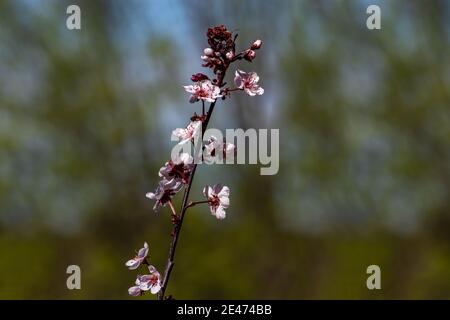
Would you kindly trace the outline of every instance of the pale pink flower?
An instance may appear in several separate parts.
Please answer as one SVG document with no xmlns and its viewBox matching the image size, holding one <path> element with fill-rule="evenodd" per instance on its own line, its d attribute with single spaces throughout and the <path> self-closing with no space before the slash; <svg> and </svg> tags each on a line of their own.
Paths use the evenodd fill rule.
<svg viewBox="0 0 450 320">
<path fill-rule="evenodd" d="M 215 136 L 211 136 L 209 140 L 208 139 L 208 144 L 205 145 L 204 154 L 205 159 L 209 160 L 213 160 L 211 159 L 217 157 L 220 159 L 227 159 L 225 158 L 230 157 L 234 156 L 235 149 L 235 145 L 231 143 L 227 143 L 222 141 L 218 141 L 218 140 Z"/>
<path fill-rule="evenodd" d="M 161 288 L 161 278 L 160 274 L 156 269 L 155 267 L 151 266 L 149 266 L 150 275 L 144 275 L 139 277 L 139 286 L 142 291 L 149 291 L 153 294 L 155 294 L 159 292 Z"/>
<path fill-rule="evenodd" d="M 161 288 L 161 278 L 160 274 L 155 267 L 150 265 L 149 268 L 150 274 L 146 275 L 138 275 L 135 281 L 135 286 L 130 287 L 128 290 L 129 295 L 134 296 L 140 296 L 143 292 L 150 291 L 153 295 L 159 292 Z"/>
<path fill-rule="evenodd" d="M 204 186 L 203 193 L 207 198 L 209 202 L 210 210 L 212 215 L 216 216 L 217 219 L 225 219 L 226 215 L 225 209 L 227 209 L 229 205 L 229 197 L 230 191 L 228 187 L 217 184 L 213 186 Z"/>
<path fill-rule="evenodd" d="M 148 244 L 145 241 L 144 243 L 144 247 L 140 249 L 139 250 L 134 258 L 131 259 L 126 262 L 126 266 L 131 270 L 137 269 L 142 263 L 146 258 L 148 254 L 149 248 Z"/>
<path fill-rule="evenodd" d="M 170 180 L 164 179 L 160 180 L 157 188 L 154 193 L 150 192 L 146 194 L 146 197 L 153 200 L 156 200 L 153 210 L 156 212 L 163 206 L 165 206 L 172 198 L 183 186 L 182 182 L 178 179 L 174 178 Z"/>
<path fill-rule="evenodd" d="M 235 78 L 234 80 L 236 85 L 239 89 L 243 89 L 248 95 L 253 96 L 257 95 L 261 95 L 264 93 L 264 89 L 258 85 L 259 79 L 259 77 L 256 72 L 250 72 L 248 73 L 241 70 L 237 70 L 235 73 Z"/>
<path fill-rule="evenodd" d="M 201 131 L 202 122 L 200 121 L 193 121 L 185 128 L 178 128 L 172 131 L 172 138 L 177 138 L 180 140 L 178 144 L 183 144 L 192 140 L 197 136 L 200 135 Z"/>
<path fill-rule="evenodd" d="M 165 163 L 164 167 L 161 167 L 159 171 L 159 176 L 167 180 L 176 179 L 183 183 L 183 184 L 187 184 L 189 181 L 191 171 L 194 165 L 193 162 L 193 158 L 187 153 L 181 153 L 174 162 L 172 159 Z"/>
<path fill-rule="evenodd" d="M 189 101 L 192 103 L 200 100 L 198 99 L 213 103 L 217 98 L 222 97 L 220 93 L 220 88 L 212 84 L 211 80 L 203 80 L 198 82 L 193 85 L 184 86 L 185 90 L 192 94 Z"/>
</svg>

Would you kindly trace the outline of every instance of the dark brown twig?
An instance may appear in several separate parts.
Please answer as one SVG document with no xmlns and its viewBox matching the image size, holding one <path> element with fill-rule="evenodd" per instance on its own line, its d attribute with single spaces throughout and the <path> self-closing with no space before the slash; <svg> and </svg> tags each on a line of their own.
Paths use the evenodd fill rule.
<svg viewBox="0 0 450 320">
<path fill-rule="evenodd" d="M 209 203 L 209 200 L 205 200 L 203 201 L 197 201 L 191 202 L 193 201 L 189 202 L 189 203 L 186 208 L 189 208 L 194 206 L 198 204 L 202 204 Z"/>
</svg>

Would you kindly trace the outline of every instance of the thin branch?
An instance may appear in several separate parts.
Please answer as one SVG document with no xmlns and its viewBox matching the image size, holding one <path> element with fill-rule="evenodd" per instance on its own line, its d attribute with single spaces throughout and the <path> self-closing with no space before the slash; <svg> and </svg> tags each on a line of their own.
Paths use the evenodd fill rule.
<svg viewBox="0 0 450 320">
<path fill-rule="evenodd" d="M 186 209 L 194 206 L 200 204 L 209 203 L 209 200 L 206 200 L 202 201 L 197 201 L 191 202 L 193 201 L 189 202 L 189 203 L 186 207 Z"/>
<path fill-rule="evenodd" d="M 168 203 L 170 208 L 172 212 L 172 214 L 174 217 L 178 217 L 178 215 L 175 209 L 171 200 L 169 200 Z"/>
</svg>

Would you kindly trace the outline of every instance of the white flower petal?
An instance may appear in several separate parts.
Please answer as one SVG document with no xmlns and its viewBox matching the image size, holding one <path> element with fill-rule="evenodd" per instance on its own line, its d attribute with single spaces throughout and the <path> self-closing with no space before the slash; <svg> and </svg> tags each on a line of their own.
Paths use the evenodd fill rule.
<svg viewBox="0 0 450 320">
<path fill-rule="evenodd" d="M 194 93 L 195 91 L 195 89 L 193 85 L 186 85 L 188 86 L 183 86 L 186 92 L 190 93 Z"/>
<path fill-rule="evenodd" d="M 242 88 L 243 87 L 243 83 L 242 78 L 239 72 L 239 70 L 236 70 L 235 75 L 234 81 L 236 86 L 239 88 Z"/>
<path fill-rule="evenodd" d="M 142 260 L 147 256 L 149 249 L 148 243 L 144 242 L 144 247 L 139 250 L 138 253 L 138 257 L 142 259 Z"/>
<path fill-rule="evenodd" d="M 154 285 L 151 288 L 150 292 L 153 294 L 154 294 L 158 293 L 161 289 L 161 285 L 158 283 Z"/>
<path fill-rule="evenodd" d="M 219 205 L 216 210 L 215 213 L 216 218 L 220 220 L 224 219 L 226 217 L 226 213 L 223 206 Z"/>
<path fill-rule="evenodd" d="M 264 89 L 262 87 L 258 87 L 258 89 L 254 92 L 258 95 L 263 95 L 264 93 Z"/>
<path fill-rule="evenodd" d="M 219 196 L 220 205 L 224 207 L 225 209 L 229 207 L 229 197 L 227 196 L 221 196 L 220 198 Z"/>
<path fill-rule="evenodd" d="M 255 84 L 258 83 L 259 79 L 259 77 L 256 72 L 250 72 L 249 75 L 250 75 L 249 78 L 250 81 Z"/>
<path fill-rule="evenodd" d="M 134 296 L 139 296 L 141 293 L 140 287 L 138 286 L 132 286 L 134 287 L 130 287 L 128 290 L 129 295 Z"/>
<path fill-rule="evenodd" d="M 230 191 L 229 187 L 225 186 L 223 186 L 217 194 L 217 195 L 219 198 L 223 196 L 228 197 L 230 193 Z"/>
<path fill-rule="evenodd" d="M 204 193 L 207 198 L 211 198 L 212 197 L 214 193 L 212 188 L 210 187 L 212 186 L 206 186 L 204 190 Z M 206 192 L 205 194 L 205 190 L 206 188 Z"/>
<path fill-rule="evenodd" d="M 250 88 L 246 88 L 244 89 L 246 93 L 250 96 L 254 96 L 257 94 Z"/>
<path fill-rule="evenodd" d="M 173 138 L 177 138 L 182 139 L 184 136 L 185 138 L 186 133 L 186 129 L 180 128 L 178 128 L 172 131 L 172 136 Z"/>
<path fill-rule="evenodd" d="M 135 285 L 138 286 L 140 286 L 140 279 L 139 281 L 140 275 L 138 275 L 135 281 Z"/>
<path fill-rule="evenodd" d="M 208 190 L 208 198 L 210 198 L 214 195 L 214 191 L 212 187 L 209 187 Z"/>
<path fill-rule="evenodd" d="M 133 258 L 135 259 L 132 259 L 128 260 L 125 264 L 129 269 L 130 270 L 134 270 L 138 268 L 141 263 L 141 260 L 139 259 Z"/>
<path fill-rule="evenodd" d="M 213 189 L 214 195 L 218 195 L 221 191 L 223 187 L 221 183 L 219 183 L 217 184 L 212 187 Z"/>
</svg>

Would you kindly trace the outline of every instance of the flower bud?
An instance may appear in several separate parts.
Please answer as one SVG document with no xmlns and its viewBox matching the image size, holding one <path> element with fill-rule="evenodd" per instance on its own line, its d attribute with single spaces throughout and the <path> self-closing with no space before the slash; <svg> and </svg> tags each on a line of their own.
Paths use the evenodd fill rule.
<svg viewBox="0 0 450 320">
<path fill-rule="evenodd" d="M 255 40 L 251 46 L 252 51 L 253 50 L 256 50 L 260 48 L 262 44 L 262 41 L 260 39 L 256 39 L 258 40 Z"/>
<path fill-rule="evenodd" d="M 214 52 L 213 49 L 209 48 L 205 48 L 204 51 L 204 53 L 205 55 L 210 57 L 214 56 Z"/>
<path fill-rule="evenodd" d="M 245 52 L 244 59 L 246 59 L 246 60 L 251 62 L 256 56 L 256 55 L 255 51 L 251 50 L 248 50 Z"/>
<path fill-rule="evenodd" d="M 228 60 L 232 60 L 234 57 L 234 53 L 231 51 L 230 51 L 226 53 L 226 57 Z"/>
</svg>

